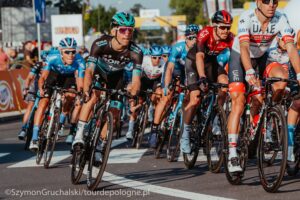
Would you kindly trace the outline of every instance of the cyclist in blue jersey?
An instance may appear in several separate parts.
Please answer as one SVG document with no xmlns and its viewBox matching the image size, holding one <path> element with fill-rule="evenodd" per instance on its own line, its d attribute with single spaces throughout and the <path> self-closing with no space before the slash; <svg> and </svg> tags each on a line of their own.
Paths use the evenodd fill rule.
<svg viewBox="0 0 300 200">
<path fill-rule="evenodd" d="M 181 83 L 184 83 L 185 76 L 184 71 L 185 60 L 187 53 L 196 43 L 196 38 L 199 31 L 199 25 L 191 24 L 187 26 L 185 33 L 186 38 L 185 41 L 179 42 L 175 44 L 172 48 L 171 54 L 168 59 L 168 62 L 164 80 L 163 96 L 160 101 L 156 107 L 153 121 L 151 130 L 151 134 L 149 143 L 151 148 L 156 148 L 156 142 L 160 118 L 167 104 L 170 100 L 172 96 L 172 92 L 168 91 L 168 87 L 171 82 L 173 78 L 179 76 L 181 80 Z"/>
<path fill-rule="evenodd" d="M 23 97 L 28 104 L 27 103 L 27 107 L 23 117 L 23 122 L 21 130 L 18 135 L 18 138 L 23 141 L 26 136 L 26 132 L 25 132 L 30 113 L 34 105 L 35 100 L 35 96 L 31 93 L 37 93 L 38 87 L 38 81 L 43 64 L 40 62 L 38 62 L 34 64 L 31 70 L 26 79 L 25 84 L 23 91 Z"/>
<path fill-rule="evenodd" d="M 77 53 L 76 54 L 77 43 L 74 38 L 66 37 L 60 41 L 59 46 L 59 53 L 52 54 L 47 57 L 41 76 L 38 82 L 38 86 L 41 99 L 37 110 L 35 114 L 32 140 L 29 148 L 32 150 L 36 150 L 38 147 L 37 141 L 40 128 L 43 120 L 43 116 L 46 109 L 49 103 L 50 98 L 52 93 L 53 86 L 57 85 L 65 89 L 76 88 L 77 85 L 77 91 L 81 91 L 83 87 L 83 80 L 85 69 L 85 63 L 82 57 Z M 73 102 L 75 98 L 75 94 L 67 93 L 65 95 L 65 102 L 63 106 L 62 114 L 60 117 L 60 127 L 64 123 L 66 116 L 70 110 Z M 76 126 L 76 116 L 71 121 L 73 129 Z M 80 109 L 79 104 L 77 104 L 74 113 L 78 114 Z"/>
</svg>

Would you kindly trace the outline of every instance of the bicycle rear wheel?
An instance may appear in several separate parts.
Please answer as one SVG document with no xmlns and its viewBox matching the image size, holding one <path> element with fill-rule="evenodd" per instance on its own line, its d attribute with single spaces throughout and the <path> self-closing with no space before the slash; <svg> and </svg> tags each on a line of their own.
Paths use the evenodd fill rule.
<svg viewBox="0 0 300 200">
<path fill-rule="evenodd" d="M 266 122 L 264 122 L 265 117 L 260 124 L 260 132 L 258 152 L 258 162 L 259 172 L 261 183 L 264 189 L 268 192 L 276 192 L 280 186 L 285 172 L 287 161 L 287 130 L 286 119 L 284 113 L 280 105 L 276 105 L 276 106 L 268 108 L 266 112 L 263 116 L 267 115 L 266 116 Z"/>
<path fill-rule="evenodd" d="M 71 163 L 72 166 L 71 171 L 71 181 L 73 184 L 77 184 L 79 182 L 83 172 L 86 162 L 86 153 L 85 149 L 83 149 L 79 146 L 75 146 L 73 152 Z"/>
<path fill-rule="evenodd" d="M 199 153 L 200 147 L 200 135 L 199 135 L 201 130 L 199 130 L 199 124 L 201 123 L 200 116 L 197 115 L 199 114 L 196 114 L 192 122 L 192 130 L 190 133 L 190 138 L 191 152 L 190 154 L 184 153 L 183 154 L 184 163 L 187 169 L 192 169 L 195 165 Z M 182 135 L 183 129 L 184 128 L 181 128 L 181 132 L 180 135 Z M 181 127 L 183 127 L 183 123 L 182 125 Z"/>
<path fill-rule="evenodd" d="M 46 141 L 46 136 L 45 136 L 48 126 L 48 121 L 45 117 L 42 123 L 42 124 L 39 135 L 38 140 L 38 150 L 36 154 L 36 164 L 40 165 L 41 160 L 43 157 L 44 152 L 47 140 Z"/>
<path fill-rule="evenodd" d="M 113 135 L 113 116 L 111 112 L 107 112 L 102 114 L 97 118 L 96 127 L 92 144 L 92 148 L 91 153 L 89 159 L 88 169 L 87 180 L 87 185 L 88 189 L 93 190 L 95 190 L 100 182 L 101 182 L 103 174 L 105 170 L 109 156 L 112 141 Z M 102 160 L 96 160 L 95 158 L 95 154 L 97 153 L 101 153 Z M 96 148 L 104 144 L 101 144 L 101 142 L 106 142 L 103 149 L 100 152 L 100 150 Z M 101 133 L 102 131 L 106 131 L 106 138 L 101 138 Z"/>
<path fill-rule="evenodd" d="M 143 109 L 141 115 L 139 123 L 139 130 L 140 130 L 138 134 L 136 145 L 136 148 L 139 149 L 143 141 L 143 138 L 147 124 L 148 116 L 148 108 L 149 108 L 147 104 L 145 104 Z"/>
<path fill-rule="evenodd" d="M 47 137 L 47 140 L 44 153 L 44 168 L 48 168 L 50 164 L 53 154 L 54 151 L 57 138 L 57 132 L 58 132 L 60 127 L 59 126 L 59 120 L 60 114 L 59 110 L 55 109 L 54 112 L 53 116 L 53 120 L 52 127 L 49 127 L 50 129 L 49 137 Z"/>
<path fill-rule="evenodd" d="M 206 137 L 206 153 L 209 170 L 214 173 L 218 173 L 223 163 L 224 156 L 223 152 L 224 148 L 224 141 L 226 125 L 227 124 L 224 110 L 222 106 L 216 105 L 214 107 L 210 121 L 208 125 Z M 217 120 L 217 126 L 219 127 L 213 127 L 214 123 L 214 120 Z M 215 128 L 215 132 L 213 132 L 213 128 Z"/>
<path fill-rule="evenodd" d="M 181 126 L 183 122 L 183 112 L 181 108 L 178 110 L 174 119 L 174 121 L 170 134 L 168 142 L 167 151 L 167 159 L 170 163 L 171 162 L 177 161 L 180 153 L 179 146 L 180 148 L 180 143 L 179 141 L 181 137 Z"/>
</svg>

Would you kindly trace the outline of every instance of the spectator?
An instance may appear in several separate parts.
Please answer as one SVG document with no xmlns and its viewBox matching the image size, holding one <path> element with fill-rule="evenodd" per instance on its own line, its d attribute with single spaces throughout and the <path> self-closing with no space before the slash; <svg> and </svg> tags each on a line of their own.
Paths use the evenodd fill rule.
<svg viewBox="0 0 300 200">
<path fill-rule="evenodd" d="M 26 43 L 25 41 L 23 48 L 24 46 L 24 64 L 26 67 L 30 67 L 30 68 L 34 65 L 34 61 L 33 52 L 34 46 L 31 41 L 27 41 Z"/>
<path fill-rule="evenodd" d="M 3 49 L 1 45 L 0 47 L 0 71 L 4 71 L 8 70 L 9 58 L 8 56 Z"/>
</svg>

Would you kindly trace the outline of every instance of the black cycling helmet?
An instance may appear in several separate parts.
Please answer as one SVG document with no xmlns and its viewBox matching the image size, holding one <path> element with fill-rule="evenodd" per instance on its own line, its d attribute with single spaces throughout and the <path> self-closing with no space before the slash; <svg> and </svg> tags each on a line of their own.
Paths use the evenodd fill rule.
<svg viewBox="0 0 300 200">
<path fill-rule="evenodd" d="M 219 10 L 221 11 L 217 11 L 213 16 L 212 19 L 212 23 L 217 23 L 232 24 L 233 20 L 233 19 L 230 13 L 224 10 Z"/>
</svg>

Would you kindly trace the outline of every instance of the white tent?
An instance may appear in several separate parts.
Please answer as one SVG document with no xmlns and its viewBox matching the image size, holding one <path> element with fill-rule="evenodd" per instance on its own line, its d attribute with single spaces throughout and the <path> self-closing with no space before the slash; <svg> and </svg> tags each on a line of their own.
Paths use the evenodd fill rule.
<svg viewBox="0 0 300 200">
<path fill-rule="evenodd" d="M 284 10 L 284 12 L 287 16 L 291 26 L 292 26 L 297 34 L 300 29 L 300 0 L 291 0 L 287 5 Z"/>
</svg>

